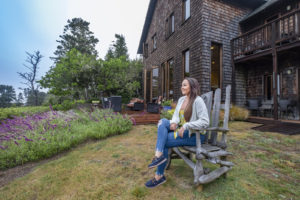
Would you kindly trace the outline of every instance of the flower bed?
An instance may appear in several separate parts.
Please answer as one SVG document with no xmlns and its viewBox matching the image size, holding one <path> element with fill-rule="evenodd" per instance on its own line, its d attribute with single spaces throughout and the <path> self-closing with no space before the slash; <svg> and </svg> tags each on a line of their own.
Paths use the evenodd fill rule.
<svg viewBox="0 0 300 200">
<path fill-rule="evenodd" d="M 3 120 L 9 118 L 13 118 L 17 116 L 22 116 L 33 115 L 33 114 L 45 112 L 50 111 L 49 107 L 47 106 L 30 106 L 26 107 L 18 107 L 4 108 L 0 108 L 0 120 Z"/>
<path fill-rule="evenodd" d="M 49 157 L 60 152 L 68 149 L 88 139 L 100 139 L 105 138 L 111 135 L 123 133 L 131 129 L 132 123 L 128 116 L 114 113 L 110 110 L 96 110 L 92 112 L 88 112 L 82 109 L 74 111 L 72 110 L 66 112 L 56 111 L 47 112 L 40 114 L 35 114 L 31 116 L 21 117 L 17 117 L 10 119 L 3 120 L 0 126 L 0 169 L 8 168 L 25 163 L 27 162 Z"/>
</svg>

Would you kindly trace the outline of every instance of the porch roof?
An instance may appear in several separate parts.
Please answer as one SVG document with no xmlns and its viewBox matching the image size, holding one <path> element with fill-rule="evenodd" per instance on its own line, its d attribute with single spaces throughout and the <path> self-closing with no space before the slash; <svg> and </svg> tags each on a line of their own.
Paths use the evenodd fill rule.
<svg viewBox="0 0 300 200">
<path fill-rule="evenodd" d="M 264 11 L 271 6 L 280 1 L 282 0 L 266 0 L 266 2 L 262 5 L 256 9 L 248 15 L 243 18 L 240 22 L 241 23 L 243 23 L 247 21 L 251 18 Z"/>
</svg>

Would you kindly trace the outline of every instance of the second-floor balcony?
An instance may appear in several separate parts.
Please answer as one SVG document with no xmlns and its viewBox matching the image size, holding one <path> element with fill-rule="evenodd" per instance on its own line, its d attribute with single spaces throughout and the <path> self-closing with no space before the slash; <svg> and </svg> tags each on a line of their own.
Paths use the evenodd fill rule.
<svg viewBox="0 0 300 200">
<path fill-rule="evenodd" d="M 235 60 L 241 59 L 246 57 L 250 55 L 253 55 L 258 53 L 271 51 L 273 46 L 275 48 L 285 46 L 289 46 L 300 41 L 300 8 L 294 11 L 286 14 L 277 19 L 251 30 L 234 39 L 231 41 L 233 58 Z"/>
</svg>

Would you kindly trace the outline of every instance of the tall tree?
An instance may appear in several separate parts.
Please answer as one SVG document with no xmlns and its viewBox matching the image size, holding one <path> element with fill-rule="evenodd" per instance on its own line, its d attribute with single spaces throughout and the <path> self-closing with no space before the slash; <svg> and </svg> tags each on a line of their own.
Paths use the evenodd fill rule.
<svg viewBox="0 0 300 200">
<path fill-rule="evenodd" d="M 46 96 L 46 93 L 44 92 L 39 91 L 35 92 L 37 91 L 34 92 L 28 88 L 27 88 L 25 89 L 24 90 L 24 95 L 26 99 L 26 105 L 29 106 L 38 106 L 42 105 L 43 102 Z M 37 94 L 37 101 L 36 98 L 36 92 Z"/>
<path fill-rule="evenodd" d="M 113 49 L 114 48 L 110 47 L 107 52 L 105 56 L 105 60 L 107 61 L 113 58 L 114 58 L 114 54 Z"/>
<path fill-rule="evenodd" d="M 80 52 L 80 53 L 85 54 L 97 56 L 97 52 L 95 48 L 99 40 L 93 36 L 93 31 L 92 33 L 89 29 L 89 25 L 90 23 L 80 18 L 74 18 L 72 19 L 67 21 L 68 24 L 64 27 L 63 35 L 59 35 L 60 39 L 56 41 L 60 44 L 57 46 L 57 50 L 53 54 L 57 57 L 52 57 L 52 59 L 56 62 L 61 58 L 65 56 L 66 56 L 67 52 L 74 48 Z"/>
<path fill-rule="evenodd" d="M 113 42 L 112 46 L 109 48 L 107 54 L 106 53 L 105 59 L 106 61 L 112 58 L 118 58 L 122 57 L 126 58 L 126 61 L 129 57 L 128 54 L 128 50 L 126 45 L 125 38 L 122 34 L 115 34 L 115 36 L 116 40 L 114 41 Z"/>
<path fill-rule="evenodd" d="M 25 80 L 26 81 L 21 83 L 25 84 L 31 90 L 34 95 L 35 99 L 35 104 L 37 107 L 38 103 L 38 86 L 36 78 L 37 78 L 38 65 L 40 62 L 43 56 L 41 55 L 39 51 L 35 51 L 34 54 L 29 54 L 31 53 L 26 52 L 27 56 L 26 63 L 28 64 L 22 64 L 30 71 L 24 73 L 18 72 L 21 78 Z"/>
<path fill-rule="evenodd" d="M 18 95 L 18 96 L 16 100 L 16 105 L 19 106 L 23 105 L 24 97 L 23 99 L 23 94 L 20 92 Z"/>
<path fill-rule="evenodd" d="M 40 83 L 42 87 L 50 89 L 49 93 L 59 96 L 71 96 L 76 99 L 83 97 L 87 100 L 89 97 L 89 92 L 91 89 L 93 94 L 98 83 L 95 83 L 96 78 L 98 75 L 97 65 L 95 57 L 90 55 L 80 53 L 77 49 L 72 49 L 71 51 L 67 52 L 66 56 L 62 58 L 57 62 L 55 66 L 51 68 L 41 80 Z"/>
<path fill-rule="evenodd" d="M 16 95 L 15 91 L 13 87 L 8 85 L 0 85 L 0 107 L 8 107 L 10 106 L 12 101 L 16 99 Z"/>
</svg>

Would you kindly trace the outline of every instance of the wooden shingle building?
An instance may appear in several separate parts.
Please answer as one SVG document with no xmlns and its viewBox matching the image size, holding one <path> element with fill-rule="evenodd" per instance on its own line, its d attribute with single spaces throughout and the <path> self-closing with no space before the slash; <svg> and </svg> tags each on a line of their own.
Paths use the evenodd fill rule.
<svg viewBox="0 0 300 200">
<path fill-rule="evenodd" d="M 217 88 L 225 89 L 226 85 L 231 84 L 233 89 L 232 96 L 233 102 L 240 106 L 246 106 L 249 100 L 259 102 L 260 110 L 264 114 L 278 118 L 278 111 L 292 112 L 293 119 L 299 119 L 300 83 L 300 0 L 294 0 L 173 0 L 150 0 L 145 22 L 138 50 L 138 54 L 143 54 L 144 72 L 144 97 L 148 103 L 160 96 L 169 99 L 177 100 L 181 95 L 180 89 L 182 80 L 188 76 L 196 78 L 200 84 L 201 94 Z M 288 107 L 284 111 L 283 101 Z"/>
</svg>

